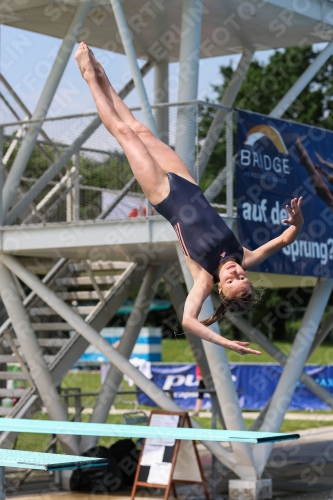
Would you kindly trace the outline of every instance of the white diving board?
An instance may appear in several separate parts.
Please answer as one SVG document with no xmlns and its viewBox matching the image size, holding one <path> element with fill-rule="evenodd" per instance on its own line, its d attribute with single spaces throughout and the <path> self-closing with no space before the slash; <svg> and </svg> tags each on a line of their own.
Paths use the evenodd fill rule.
<svg viewBox="0 0 333 500">
<path fill-rule="evenodd" d="M 118 437 L 143 438 L 167 438 L 179 440 L 192 440 L 207 441 L 230 442 L 244 442 L 257 444 L 262 443 L 292 440 L 298 439 L 300 435 L 295 433 L 274 433 L 228 430 L 218 430 L 191 428 L 180 428 L 145 426 L 92 423 L 22 419 L 0 418 L 0 431 L 36 433 L 45 434 L 59 434 Z"/>
<path fill-rule="evenodd" d="M 5 449 L 0 449 L 0 466 L 20 468 L 37 469 L 46 471 L 65 470 L 78 469 L 96 466 L 108 466 L 108 459 L 86 457 L 78 456 L 44 453 L 26 451 Z"/>
</svg>

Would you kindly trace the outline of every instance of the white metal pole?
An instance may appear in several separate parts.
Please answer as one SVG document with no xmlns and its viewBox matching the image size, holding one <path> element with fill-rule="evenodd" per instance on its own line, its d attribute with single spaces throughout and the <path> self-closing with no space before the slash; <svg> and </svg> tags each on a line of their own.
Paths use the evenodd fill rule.
<svg viewBox="0 0 333 500">
<path fill-rule="evenodd" d="M 9 316 L 23 352 L 29 366 L 30 372 L 42 400 L 51 419 L 66 421 L 67 417 L 65 410 L 61 403 L 60 397 L 55 386 L 39 346 L 36 336 L 24 307 L 9 270 L 2 264 L 0 264 L 0 294 Z M 59 436 L 62 446 L 66 452 L 70 453 L 79 454 L 79 449 L 77 439 L 73 436 Z"/>
<path fill-rule="evenodd" d="M 198 0 L 194 4 L 193 0 L 183 0 L 181 31 L 181 39 L 179 61 L 179 72 L 178 103 L 197 99 L 198 89 L 198 83 L 202 16 L 202 0 Z M 190 172 L 194 175 L 195 144 L 197 127 L 196 125 L 197 115 L 197 104 L 180 106 L 179 105 L 177 117 L 177 126 L 175 151 L 189 168 Z M 195 6 L 196 13 L 195 18 L 191 12 Z"/>
<path fill-rule="evenodd" d="M 75 171 L 75 167 L 73 167 L 69 170 L 67 170 L 67 173 L 58 181 L 39 203 L 36 205 L 35 212 L 36 213 L 42 209 L 48 203 L 61 187 L 68 184 L 68 179 L 74 175 Z M 29 216 L 22 222 L 26 223 L 26 221 L 30 219 L 33 214 Z"/>
<path fill-rule="evenodd" d="M 2 226 L 4 222 L 3 203 L 3 177 L 4 173 L 3 154 L 3 132 L 4 132 L 2 127 L 0 127 L 0 197 L 1 195 L 0 202 L 0 226 Z"/>
<path fill-rule="evenodd" d="M 66 263 L 68 259 L 60 258 L 50 271 L 46 274 L 42 280 L 44 284 L 51 284 Z M 30 292 L 30 294 L 25 298 L 22 305 L 26 308 L 30 307 L 36 298 L 36 294 L 34 292 Z M 0 337 L 3 335 L 4 331 L 11 327 L 11 320 L 9 317 L 0 327 Z"/>
<path fill-rule="evenodd" d="M 122 336 L 119 345 L 118 350 L 127 360 L 131 356 L 139 334 L 147 316 L 152 301 L 156 292 L 156 287 L 163 273 L 164 266 L 150 266 L 147 270 Z M 118 391 L 123 375 L 114 365 L 111 365 L 101 390 L 98 397 L 92 414 L 88 422 L 100 423 L 106 421 L 110 408 Z M 94 436 L 83 436 L 80 445 L 81 452 L 85 452 L 88 449 L 96 445 L 98 438 Z"/>
<path fill-rule="evenodd" d="M 320 279 L 314 290 L 303 318 L 281 377 L 275 391 L 268 411 L 266 415 L 260 431 L 267 432 L 278 432 L 280 428 L 292 397 L 298 380 L 299 379 L 310 350 L 312 343 L 333 288 L 333 279 Z M 260 478 L 265 467 L 273 446 L 269 444 L 264 444 L 261 448 L 254 451 L 255 462 L 257 467 L 257 471 Z"/>
<path fill-rule="evenodd" d="M 226 186 L 227 190 L 226 195 L 227 217 L 231 218 L 233 217 L 234 195 L 233 183 L 234 181 L 234 166 L 233 143 L 233 111 L 231 110 L 226 117 Z"/>
<path fill-rule="evenodd" d="M 158 137 L 158 132 L 145 88 L 133 45 L 130 32 L 128 28 L 123 8 L 119 0 L 110 0 L 111 4 L 125 52 L 127 57 L 131 72 L 138 95 L 141 107 L 144 113 L 148 128 L 153 132 L 156 137 Z"/>
<path fill-rule="evenodd" d="M 215 197 L 221 192 L 226 183 L 227 175 L 227 167 L 224 167 L 214 180 L 207 188 L 204 193 L 204 194 L 206 198 L 209 202 L 212 202 Z"/>
<path fill-rule="evenodd" d="M 4 226 L 4 221 L 3 200 L 3 191 L 4 173 L 3 152 L 3 145 L 4 147 L 3 141 L 4 131 L 3 127 L 0 127 L 0 226 Z M 0 229 L 0 248 L 2 248 L 3 233 Z M 4 472 L 4 468 L 2 468 L 3 470 Z"/>
<path fill-rule="evenodd" d="M 17 139 L 13 139 L 8 148 L 7 149 L 5 156 L 3 158 L 3 164 L 6 165 L 10 159 L 16 147 L 19 142 L 18 138 L 21 138 L 26 128 L 26 125 L 22 125 L 18 130 L 15 135 Z M 29 117 L 24 117 L 25 120 Z"/>
<path fill-rule="evenodd" d="M 79 221 L 80 219 L 80 150 L 76 152 L 75 157 L 75 172 L 73 181 L 74 185 L 73 190 L 73 221 Z"/>
<path fill-rule="evenodd" d="M 5 468 L 6 467 L 2 466 L 0 468 L 0 500 L 6 500 L 6 491 L 5 474 Z"/>
<path fill-rule="evenodd" d="M 201 148 L 196 162 L 195 169 L 197 177 L 200 180 L 206 167 L 218 139 L 224 126 L 228 109 L 233 106 L 238 93 L 247 73 L 249 67 L 252 61 L 255 50 L 253 47 L 244 51 L 236 69 L 226 89 L 220 104 L 227 107 L 224 109 L 218 109 Z"/>
<path fill-rule="evenodd" d="M 309 356 L 311 356 L 315 351 L 322 343 L 333 328 L 333 314 L 331 314 L 327 319 L 320 329 L 317 332 L 313 342 Z"/>
<path fill-rule="evenodd" d="M 194 356 L 203 376 L 207 389 L 211 390 L 215 390 L 213 385 L 208 363 L 204 350 L 201 338 L 185 330 L 186 337 L 191 347 Z M 176 283 L 171 283 L 170 278 L 166 275 L 164 279 L 168 286 L 171 300 L 180 324 L 182 323 L 183 312 L 186 299 L 186 295 L 180 282 Z"/>
<path fill-rule="evenodd" d="M 46 115 L 64 71 L 75 44 L 77 41 L 86 18 L 92 4 L 93 0 L 84 0 L 79 2 L 77 9 L 64 39 L 62 43 L 51 71 L 38 102 L 35 111 L 32 116 L 32 120 L 43 119 Z M 3 207 L 5 213 L 7 213 L 29 159 L 34 147 L 39 132 L 42 126 L 42 122 L 31 124 L 28 130 L 14 161 L 5 183 L 3 191 L 4 202 Z"/>
<path fill-rule="evenodd" d="M 226 426 L 227 430 L 246 430 L 245 424 L 239 404 L 237 395 L 230 371 L 229 365 L 224 348 L 203 340 L 202 342 L 210 369 L 216 392 Z M 239 475 L 242 479 L 256 479 L 256 474 L 252 452 L 250 445 L 246 443 L 233 443 L 233 451 L 243 469 Z M 186 264 L 180 245 L 177 244 L 177 251 L 188 291 L 190 291 L 193 285 L 193 278 Z M 209 296 L 203 304 L 199 317 L 199 321 L 205 319 L 213 314 L 214 310 L 211 299 Z M 219 325 L 215 323 L 207 327 L 220 335 Z"/>
<path fill-rule="evenodd" d="M 66 174 L 67 178 L 66 185 L 68 192 L 65 198 L 66 208 L 66 221 L 70 223 L 73 219 L 73 179 L 71 175 L 70 174 L 71 169 L 68 165 L 66 168 Z"/>
<path fill-rule="evenodd" d="M 168 103 L 169 99 L 169 63 L 167 59 L 165 59 L 154 63 L 154 104 Z M 163 107 L 155 109 L 155 118 L 156 124 L 159 134 L 160 139 L 167 144 L 169 143 L 169 109 L 168 105 Z"/>
<path fill-rule="evenodd" d="M 304 72 L 301 76 L 290 89 L 271 112 L 270 112 L 269 116 L 273 118 L 280 118 L 300 94 L 311 81 L 320 69 L 327 61 L 331 56 L 333 52 L 333 40 L 326 45 L 326 46 Z"/>
<path fill-rule="evenodd" d="M 210 391 L 215 391 L 214 383 L 211 374 L 201 338 L 189 332 L 184 332 L 191 348 L 197 364 L 201 371 L 206 388 Z M 186 295 L 180 282 L 175 283 L 173 277 L 171 280 L 169 276 L 165 275 L 164 279 L 169 289 L 169 294 L 180 323 L 180 325 L 182 321 L 184 305 L 186 300 Z M 212 403 L 212 407 L 216 409 L 221 423 L 225 428 L 225 424 L 223 419 L 222 412 L 217 399 L 216 394 L 210 394 Z"/>
<path fill-rule="evenodd" d="M 90 326 L 51 290 L 46 287 L 34 274 L 23 266 L 12 256 L 0 253 L 0 261 L 16 275 L 47 304 L 64 319 L 79 333 L 90 343 L 106 356 L 119 370 L 130 378 L 152 399 L 162 408 L 169 411 L 182 411 L 182 409 L 173 401 L 156 385 L 135 368 L 126 358 L 115 349 Z M 231 468 L 237 474 L 243 470 L 242 464 L 239 464 L 239 460 L 235 457 L 218 443 L 205 441 L 203 443 L 207 449 L 211 451 L 217 458 Z M 192 426 L 196 428 L 200 428 L 196 421 L 192 419 Z"/>
<path fill-rule="evenodd" d="M 169 67 L 168 60 L 165 59 L 159 62 L 155 62 L 154 67 L 154 104 L 167 103 L 169 99 L 168 84 L 169 86 Z M 165 107 L 155 108 L 154 113 L 156 126 L 157 128 L 160 140 L 167 144 L 169 141 L 169 106 L 163 106 Z M 146 200 L 146 216 L 152 216 L 152 207 L 147 198 Z"/>
</svg>

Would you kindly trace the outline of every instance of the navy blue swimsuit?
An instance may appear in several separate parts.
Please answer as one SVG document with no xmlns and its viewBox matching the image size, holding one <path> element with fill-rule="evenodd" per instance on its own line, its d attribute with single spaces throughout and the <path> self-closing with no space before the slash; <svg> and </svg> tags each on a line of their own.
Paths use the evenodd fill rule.
<svg viewBox="0 0 333 500">
<path fill-rule="evenodd" d="M 227 258 L 234 257 L 237 263 L 242 264 L 243 258 L 243 248 L 233 233 L 217 212 L 211 206 L 198 186 L 172 172 L 167 173 L 170 185 L 170 193 L 163 201 L 153 207 L 171 223 L 177 235 L 184 254 L 192 259 L 215 278 L 217 269 L 220 263 Z"/>
</svg>

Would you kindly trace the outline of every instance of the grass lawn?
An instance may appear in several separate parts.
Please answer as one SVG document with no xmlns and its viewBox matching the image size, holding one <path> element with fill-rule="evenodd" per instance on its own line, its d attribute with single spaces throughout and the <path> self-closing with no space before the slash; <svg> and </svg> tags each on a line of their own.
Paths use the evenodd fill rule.
<svg viewBox="0 0 333 500">
<path fill-rule="evenodd" d="M 333 426 L 333 421 L 315 421 L 293 420 L 285 420 L 282 425 L 280 432 L 294 432 L 308 429 L 313 428 L 317 428 L 327 426 Z M 196 416 L 195 420 L 204 428 L 211 428 L 211 420 L 208 418 L 197 418 Z M 248 429 L 254 421 L 251 419 L 245 419 L 246 428 Z M 219 424 L 217 428 L 222 428 Z"/>
<path fill-rule="evenodd" d="M 293 420 L 285 420 L 282 424 L 282 426 L 280 432 L 292 432 L 304 430 L 314 428 L 324 427 L 333 425 L 333 420 L 331 421 L 313 421 Z"/>
<path fill-rule="evenodd" d="M 162 339 L 162 362 L 194 362 L 194 357 L 192 352 L 186 339 L 180 339 L 176 340 L 172 339 Z M 239 362 L 247 362 L 251 363 L 256 362 L 277 362 L 264 351 L 260 356 L 252 355 L 241 356 L 230 350 L 226 349 L 227 356 L 230 363 Z M 327 345 L 321 345 L 311 357 L 308 362 L 316 364 L 324 365 L 333 363 L 333 346 Z M 287 355 L 289 354 L 292 344 L 284 342 L 275 342 L 274 344 Z M 260 350 L 260 347 L 255 343 L 251 343 L 250 346 L 255 349 Z"/>
</svg>

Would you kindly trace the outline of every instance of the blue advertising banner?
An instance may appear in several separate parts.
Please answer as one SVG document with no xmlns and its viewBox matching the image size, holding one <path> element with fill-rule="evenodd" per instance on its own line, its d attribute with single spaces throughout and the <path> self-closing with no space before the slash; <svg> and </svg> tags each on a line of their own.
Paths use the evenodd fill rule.
<svg viewBox="0 0 333 500">
<path fill-rule="evenodd" d="M 267 364 L 245 364 L 231 366 L 231 370 L 235 383 L 236 388 L 239 389 L 239 397 L 240 407 L 244 409 L 258 410 L 264 408 L 266 404 L 273 395 L 283 369 L 280 365 Z M 298 381 L 297 385 L 288 409 L 291 410 L 328 410 L 330 407 L 310 391 L 305 385 Z M 304 370 L 307 374 L 313 377 L 316 382 L 333 394 L 333 366 L 306 365 Z"/>
<path fill-rule="evenodd" d="M 255 364 L 246 363 L 229 365 L 238 396 L 241 409 L 256 410 L 262 409 L 274 393 L 283 368 L 279 365 L 259 363 Z M 153 365 L 151 369 L 154 381 L 161 389 L 174 391 L 174 401 L 183 409 L 194 409 L 197 393 L 189 392 L 197 388 L 198 384 L 195 376 L 195 364 L 177 365 Z M 330 408 L 300 382 L 298 382 L 293 397 L 289 406 L 289 410 L 326 410 Z M 324 366 L 312 365 L 307 365 L 304 370 L 309 375 L 313 377 L 316 382 L 333 394 L 333 365 Z M 138 394 L 138 403 L 155 406 L 154 402 L 144 394 Z M 207 409 L 211 407 L 209 395 L 205 395 L 203 408 Z"/>
<path fill-rule="evenodd" d="M 253 250 L 281 234 L 289 226 L 281 219 L 290 218 L 285 208 L 292 198 L 303 196 L 302 206 L 304 221 L 304 225 L 297 240 L 251 270 L 261 272 L 328 277 L 333 278 L 333 132 L 282 120 L 270 118 L 264 115 L 238 110 L 238 122 L 236 172 L 239 239 L 242 245 Z"/>
<path fill-rule="evenodd" d="M 152 380 L 156 385 L 164 390 L 172 390 L 175 402 L 184 409 L 195 409 L 195 403 L 198 393 L 196 392 L 186 392 L 189 391 L 195 391 L 199 384 L 196 378 L 195 364 L 171 365 L 162 364 L 160 365 L 156 365 L 152 364 L 151 367 Z M 157 406 L 149 397 L 144 394 L 139 394 L 138 397 L 139 404 L 144 404 L 153 406 Z M 204 398 L 202 408 L 207 409 L 211 408 L 211 404 L 209 395 L 204 395 Z"/>
</svg>

